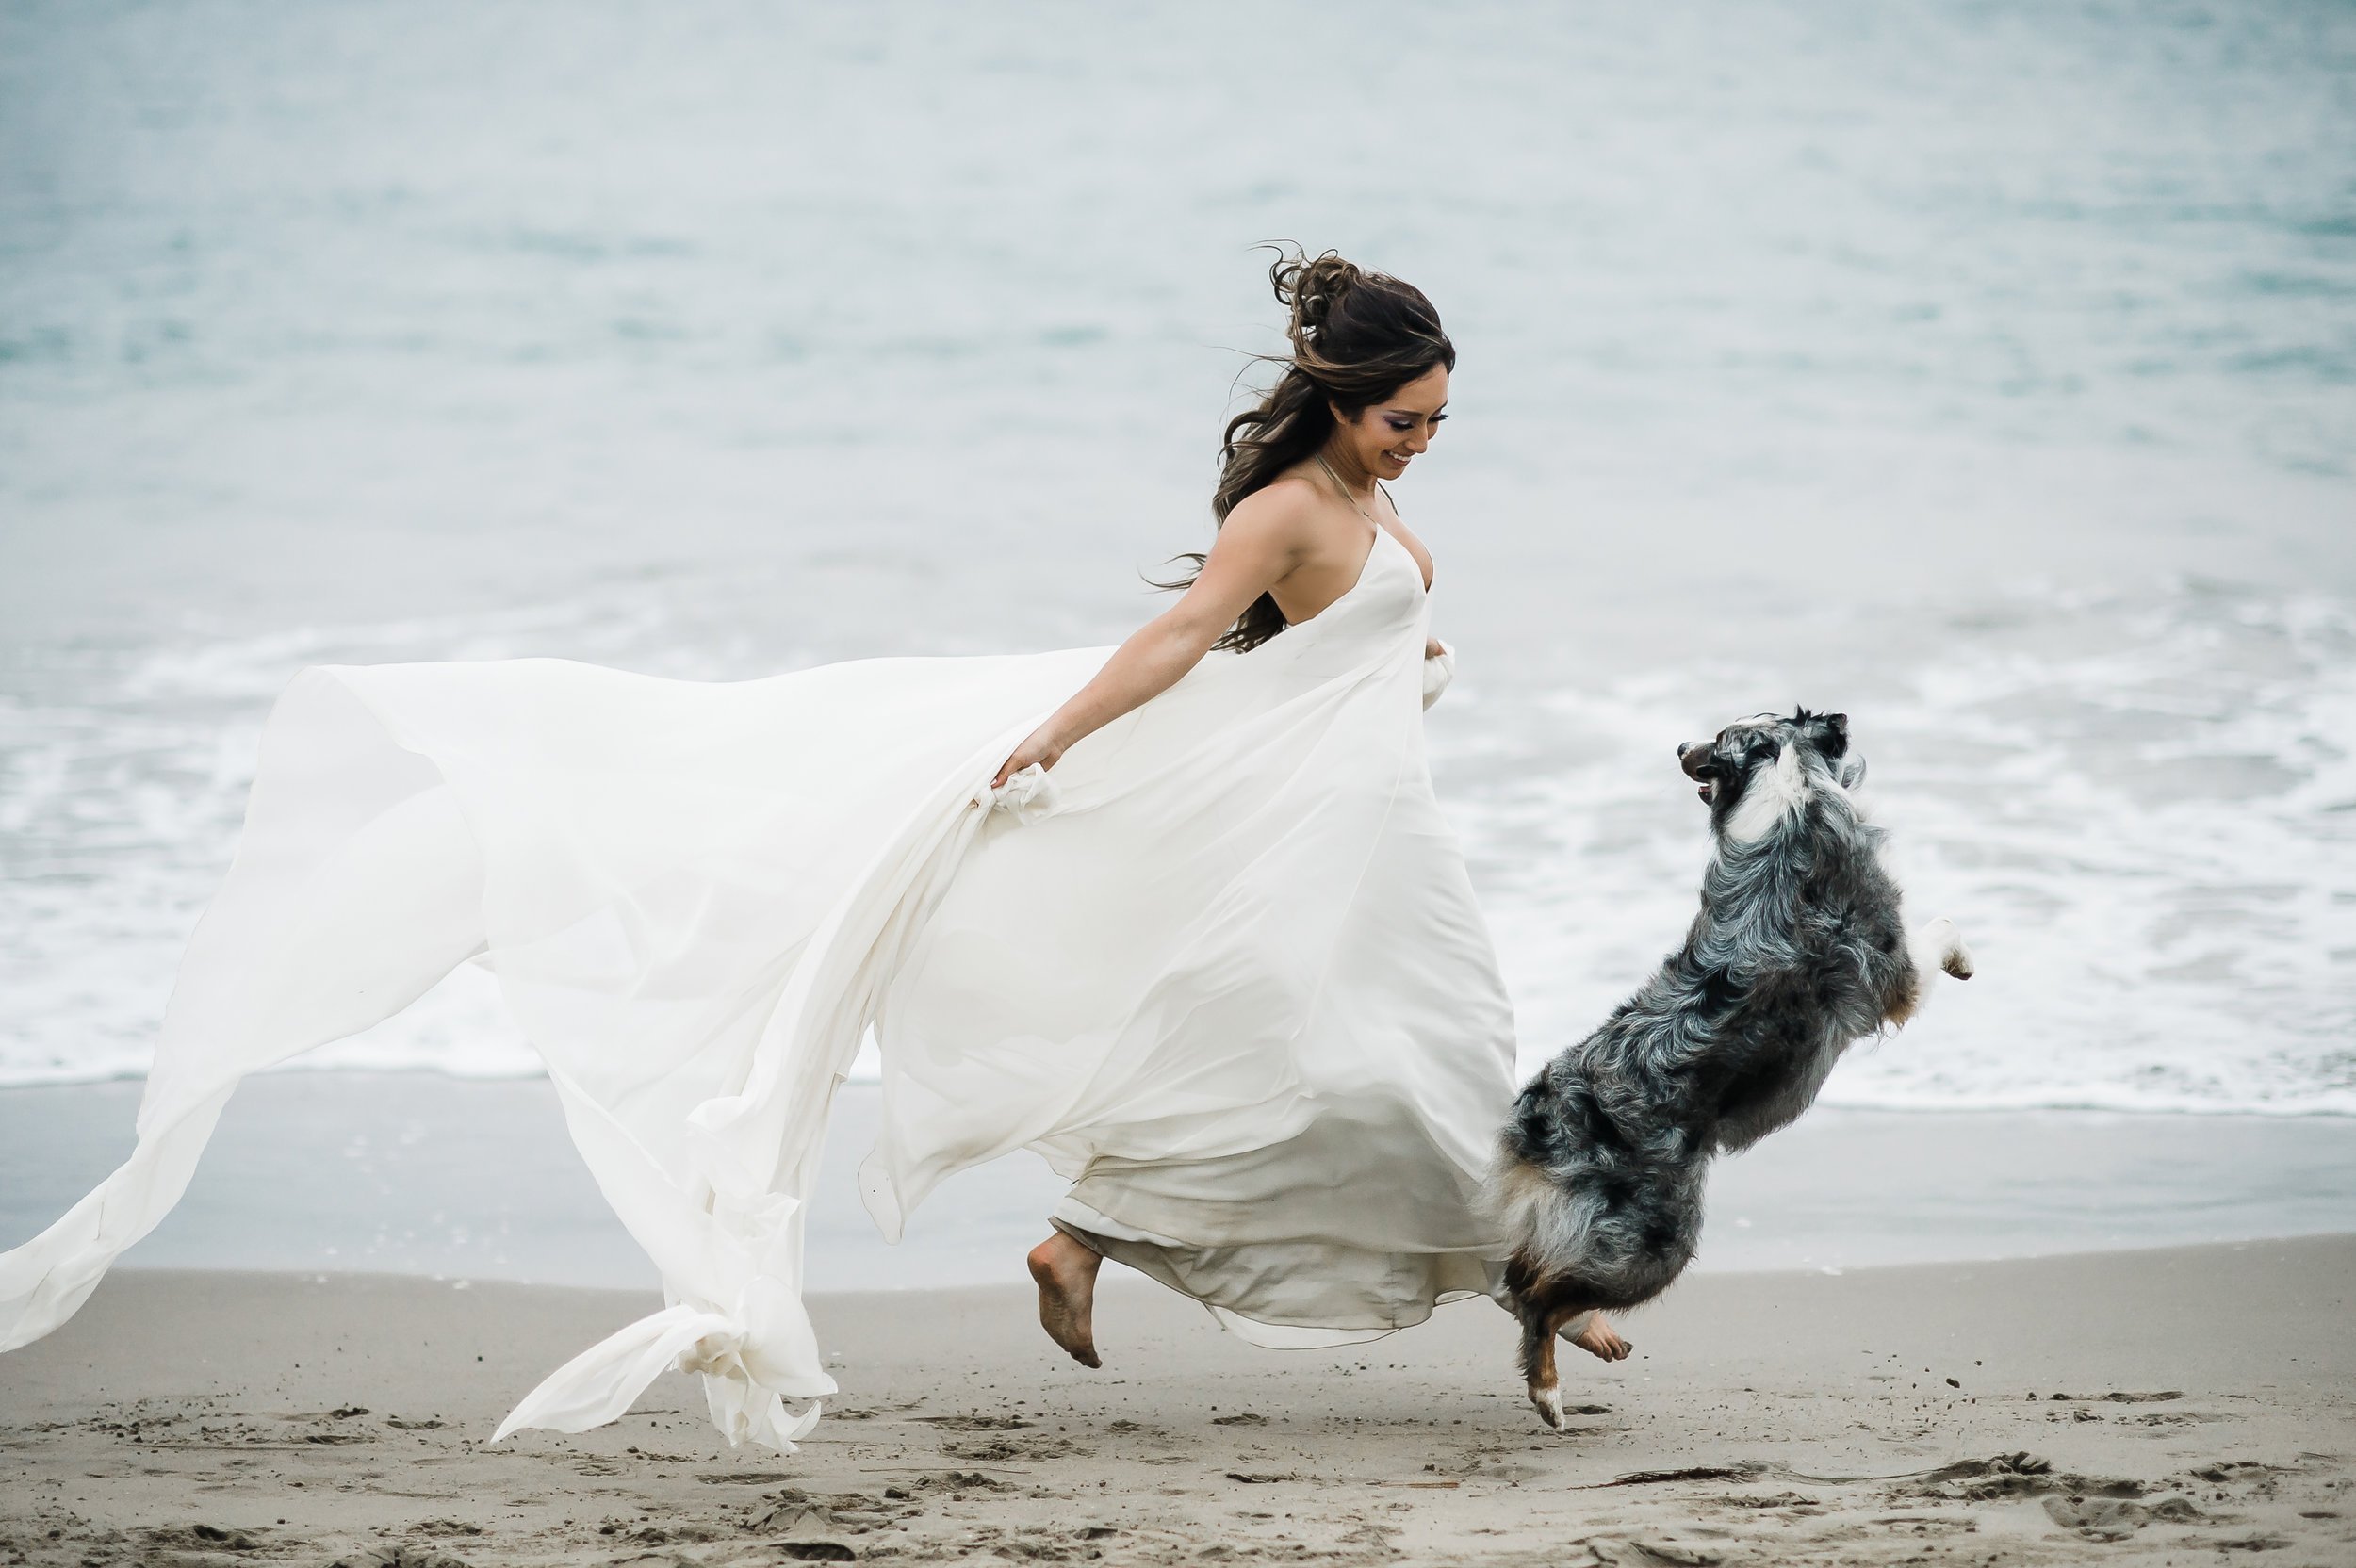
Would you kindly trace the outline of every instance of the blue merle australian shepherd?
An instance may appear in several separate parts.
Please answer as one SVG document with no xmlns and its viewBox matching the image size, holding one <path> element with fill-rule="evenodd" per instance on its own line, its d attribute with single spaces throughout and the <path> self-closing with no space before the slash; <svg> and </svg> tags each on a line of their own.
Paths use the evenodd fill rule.
<svg viewBox="0 0 2356 1568">
<path fill-rule="evenodd" d="M 1909 1019 L 1939 971 L 1968 979 L 1973 964 L 1952 921 L 1936 920 L 1910 935 L 1902 924 L 1901 892 L 1881 861 L 1882 832 L 1867 822 L 1856 794 L 1864 765 L 1848 752 L 1845 716 L 1800 710 L 1789 718 L 1770 714 L 1732 724 L 1710 742 L 1680 744 L 1677 758 L 1710 809 L 1713 846 L 1692 928 L 1656 975 L 1589 1037 L 1562 1053 L 1522 1091 L 1504 1132 L 1486 1197 L 1510 1250 L 1504 1282 L 1522 1325 L 1521 1360 L 1530 1400 L 1551 1427 L 1564 1424 L 1555 1355 L 1558 1332 L 1608 1360 L 1628 1349 L 1597 1314 L 1631 1308 L 1658 1297 L 1690 1263 L 1699 1237 L 1705 1168 L 1714 1153 L 1742 1150 L 1800 1116 L 1852 1041 Z"/>
</svg>

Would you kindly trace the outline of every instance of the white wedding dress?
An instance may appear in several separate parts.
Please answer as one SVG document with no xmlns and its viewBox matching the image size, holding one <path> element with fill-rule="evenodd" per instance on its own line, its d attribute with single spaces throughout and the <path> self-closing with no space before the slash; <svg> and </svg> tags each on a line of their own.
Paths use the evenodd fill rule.
<svg viewBox="0 0 2356 1568">
<path fill-rule="evenodd" d="M 241 844 L 224 887 L 195 930 L 161 1031 L 129 1160 L 52 1228 L 0 1260 L 0 1349 L 23 1345 L 60 1324 L 180 1197 L 226 1100 L 244 1075 L 395 1014 L 467 959 L 488 968 L 556 1086 L 572 1136 L 620 1218 L 660 1267 L 669 1305 L 575 1357 L 525 1398 L 503 1426 L 581 1430 L 614 1418 L 665 1368 L 702 1372 L 715 1422 L 732 1438 L 790 1449 L 832 1391 L 804 1310 L 801 1222 L 833 1093 L 871 1028 L 884 1067 L 882 1131 L 860 1173 L 865 1202 L 888 1236 L 944 1176 L 1025 1147 L 1074 1182 L 1053 1221 L 1209 1306 L 1226 1327 L 1263 1345 L 1334 1345 L 1422 1321 L 1437 1300 L 1491 1289 L 1497 1244 L 1469 1203 L 1513 1090 L 1512 1015 L 1460 853 L 1432 796 L 1422 739 L 1428 596 L 1410 552 L 1380 529 L 1357 584 L 1327 610 L 1245 654 L 1212 654 L 1168 692 L 993 793 L 989 780 L 1013 745 L 1093 674 L 1110 650 L 848 662 L 735 685 L 674 682 L 554 660 L 308 669 L 270 715 Z"/>
</svg>

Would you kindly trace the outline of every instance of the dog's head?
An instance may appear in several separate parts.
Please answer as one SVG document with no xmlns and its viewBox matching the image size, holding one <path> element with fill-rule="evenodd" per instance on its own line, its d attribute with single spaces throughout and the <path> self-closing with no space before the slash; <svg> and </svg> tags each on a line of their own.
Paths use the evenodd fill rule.
<svg viewBox="0 0 2356 1568">
<path fill-rule="evenodd" d="M 1700 800 L 1710 808 L 1712 830 L 1736 841 L 1758 838 L 1805 801 L 1810 790 L 1828 786 L 1846 792 L 1863 780 L 1864 761 L 1850 753 L 1846 715 L 1814 714 L 1802 708 L 1789 717 L 1766 713 L 1731 724 L 1710 741 L 1681 743 L 1677 753 L 1683 771 L 1697 784 Z"/>
</svg>

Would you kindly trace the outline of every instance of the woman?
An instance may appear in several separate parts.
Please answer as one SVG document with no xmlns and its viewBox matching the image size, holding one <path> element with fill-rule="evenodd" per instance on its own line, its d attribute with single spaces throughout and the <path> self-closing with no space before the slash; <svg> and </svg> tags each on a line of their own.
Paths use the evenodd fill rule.
<svg viewBox="0 0 2356 1568">
<path fill-rule="evenodd" d="M 1214 503 L 1218 540 L 1178 603 L 1121 645 L 1094 678 L 1005 760 L 994 784 L 1031 765 L 1053 769 L 1070 747 L 1169 690 L 1217 647 L 1248 653 L 1291 627 L 1314 621 L 1363 584 L 1375 614 L 1364 631 L 1338 637 L 1387 653 L 1389 638 L 1374 629 L 1421 624 L 1432 564 L 1379 483 L 1403 475 L 1444 422 L 1454 350 L 1421 291 L 1331 256 L 1277 263 L 1270 275 L 1279 301 L 1291 305 L 1291 363 L 1263 404 L 1230 421 Z M 1415 1085 L 1369 1072 L 1355 1110 L 1326 1108 L 1294 1140 L 1201 1164 L 1185 1176 L 1186 1219 L 1166 1227 L 1191 1235 L 1264 1235 L 1242 1259 L 1210 1259 L 1090 1210 L 1078 1195 L 1107 1192 L 1117 1178 L 1093 1172 L 1056 1213 L 1057 1230 L 1029 1256 L 1046 1331 L 1085 1365 L 1098 1365 L 1089 1318 L 1101 1257 L 1114 1254 L 1191 1294 L 1238 1312 L 1234 1327 L 1264 1342 L 1276 1320 L 1363 1317 L 1338 1299 L 1342 1269 L 1331 1252 L 1283 1259 L 1268 1250 L 1307 1243 L 1298 1194 L 1312 1186 L 1356 1198 L 1383 1188 L 1397 1158 L 1434 1178 L 1423 1195 L 1433 1210 L 1401 1225 L 1401 1244 L 1428 1248 L 1429 1264 L 1403 1267 L 1387 1252 L 1362 1260 L 1385 1278 L 1352 1282 L 1386 1327 L 1422 1315 L 1442 1291 L 1479 1287 L 1480 1230 L 1467 1227 L 1464 1161 L 1417 1144 L 1442 1106 L 1417 1102 Z M 1400 1041 L 1408 1056 L 1461 1051 L 1459 1089 L 1476 1113 L 1465 1127 L 1482 1143 L 1495 1120 L 1482 1095 L 1511 1069 L 1510 1021 L 1467 895 L 1458 899 L 1453 850 L 1430 851 L 1445 835 L 1430 817 L 1412 825 L 1450 888 L 1438 904 L 1370 911 L 1406 930 L 1457 920 L 1457 974 L 1415 977 L 1474 1004 L 1465 1027 Z M 1352 785 L 1370 787 L 1395 811 L 1421 780 L 1420 758 L 1404 769 L 1420 731 L 1413 722 L 1377 743 L 1386 755 Z M 1399 974 L 1384 973 L 1333 1008 L 1381 1033 L 1401 1024 Z M 1427 702 L 1446 680 L 1452 662 L 1441 643 L 1422 636 Z M 1363 1240 L 1370 1228 L 1327 1217 L 1317 1248 Z M 1180 1179 L 1165 1158 L 1153 1177 L 1158 1213 L 1171 1210 L 1167 1188 Z M 1143 1177 L 1123 1175 L 1123 1213 L 1141 1207 Z M 1333 1299 L 1326 1310 L 1273 1298 L 1304 1292 Z M 1241 1209 L 1272 1209 L 1284 1217 L 1253 1227 Z M 1289 902 L 1272 888 L 1271 911 Z"/>
<path fill-rule="evenodd" d="M 714 1420 L 730 1438 L 791 1449 L 831 1393 L 802 1303 L 802 1219 L 832 1094 L 872 1028 L 885 1070 L 882 1133 L 861 1170 L 863 1198 L 886 1233 L 946 1174 L 1028 1146 L 1074 1182 L 1031 1261 L 1048 1332 L 1093 1366 L 1092 1281 L 1109 1255 L 1203 1300 L 1235 1332 L 1267 1345 L 1344 1344 L 1422 1320 L 1437 1300 L 1493 1288 L 1495 1241 L 1469 1203 L 1512 1089 L 1511 1015 L 1461 858 L 1430 792 L 1419 708 L 1447 679 L 1448 656 L 1427 636 L 1429 561 L 1377 482 L 1405 472 L 1442 421 L 1454 351 L 1421 293 L 1331 256 L 1279 261 L 1271 279 L 1291 312 L 1292 359 L 1267 401 L 1228 427 L 1217 542 L 1173 608 L 1119 647 L 1008 658 L 859 661 L 732 686 L 671 682 L 551 660 L 306 669 L 272 710 L 237 861 L 192 939 L 157 1046 L 130 1160 L 45 1233 L 0 1260 L 0 1349 L 46 1333 L 175 1201 L 239 1077 L 392 1015 L 467 959 L 485 966 L 547 1065 L 579 1150 L 664 1280 L 668 1306 L 580 1354 L 529 1395 L 501 1426 L 580 1430 L 616 1417 L 665 1368 L 702 1372 Z"/>
</svg>

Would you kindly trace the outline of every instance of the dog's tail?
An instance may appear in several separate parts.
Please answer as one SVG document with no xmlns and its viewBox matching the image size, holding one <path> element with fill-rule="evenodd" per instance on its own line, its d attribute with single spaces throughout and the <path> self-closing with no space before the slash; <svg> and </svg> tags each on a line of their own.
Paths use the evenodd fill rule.
<svg viewBox="0 0 2356 1568">
<path fill-rule="evenodd" d="M 1595 1217 L 1594 1206 L 1569 1189 L 1560 1176 L 1524 1156 L 1510 1134 L 1501 1142 L 1479 1199 L 1480 1213 L 1499 1236 L 1508 1258 L 1507 1285 L 1518 1295 L 1523 1287 L 1513 1282 L 1517 1269 L 1531 1284 L 1560 1273 L 1585 1253 Z"/>
</svg>

